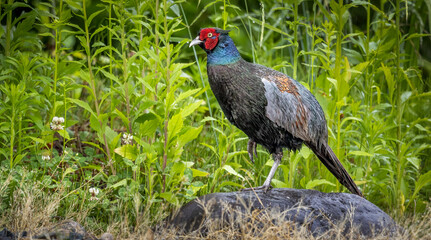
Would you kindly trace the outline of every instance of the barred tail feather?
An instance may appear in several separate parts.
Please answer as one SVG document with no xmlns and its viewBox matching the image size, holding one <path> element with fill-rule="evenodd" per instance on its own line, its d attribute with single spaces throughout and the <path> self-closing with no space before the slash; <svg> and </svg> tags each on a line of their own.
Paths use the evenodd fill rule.
<svg viewBox="0 0 431 240">
<path fill-rule="evenodd" d="M 320 160 L 332 174 L 336 177 L 339 182 L 347 188 L 350 192 L 359 196 L 364 197 L 362 193 L 352 179 L 335 154 L 326 142 L 321 148 L 314 147 L 314 144 L 305 144 L 317 155 Z"/>
</svg>

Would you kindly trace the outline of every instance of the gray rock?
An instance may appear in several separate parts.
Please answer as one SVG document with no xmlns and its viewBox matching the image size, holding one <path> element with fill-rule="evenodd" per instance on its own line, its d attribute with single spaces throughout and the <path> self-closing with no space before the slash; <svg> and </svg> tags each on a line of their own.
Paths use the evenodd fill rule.
<svg viewBox="0 0 431 240">
<path fill-rule="evenodd" d="M 305 227 L 306 231 L 315 236 L 327 235 L 332 230 L 332 234 L 348 234 L 355 236 L 370 237 L 383 234 L 391 236 L 396 233 L 399 229 L 392 218 L 376 206 L 364 198 L 348 193 L 324 193 L 313 190 L 290 189 L 284 188 L 282 189 L 272 189 L 265 193 L 260 190 L 208 194 L 192 201 L 182 207 L 179 211 L 168 223 L 168 227 L 173 227 L 186 233 L 198 230 L 204 235 L 208 230 L 208 223 L 217 225 L 221 228 L 238 224 L 248 224 L 252 222 L 259 227 L 264 225 L 263 217 L 270 216 L 271 224 L 279 224 L 283 221 L 297 227 Z"/>
<path fill-rule="evenodd" d="M 114 240 L 114 238 L 112 234 L 108 233 L 104 233 L 100 238 L 100 240 Z"/>
</svg>

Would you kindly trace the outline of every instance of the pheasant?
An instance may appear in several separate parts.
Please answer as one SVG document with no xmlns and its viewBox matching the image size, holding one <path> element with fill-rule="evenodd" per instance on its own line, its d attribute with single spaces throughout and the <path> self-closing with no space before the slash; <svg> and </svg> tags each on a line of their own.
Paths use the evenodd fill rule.
<svg viewBox="0 0 431 240">
<path fill-rule="evenodd" d="M 266 148 L 273 157 L 274 163 L 264 183 L 261 187 L 266 193 L 271 186 L 271 181 L 283 157 L 283 148 L 293 151 L 300 150 L 303 144 L 310 148 L 331 173 L 350 191 L 356 195 L 363 196 L 361 192 L 328 144 L 328 135 L 326 121 L 322 108 L 311 92 L 295 80 L 285 74 L 261 65 L 248 62 L 241 57 L 233 41 L 228 34 L 229 31 L 216 28 L 205 28 L 200 30 L 197 37 L 191 41 L 189 47 L 196 45 L 200 46 L 207 54 L 207 69 L 209 84 L 222 110 L 229 121 L 246 134 L 249 138 L 247 149 L 251 161 L 254 162 L 253 158 L 256 153 L 257 143 Z"/>
</svg>

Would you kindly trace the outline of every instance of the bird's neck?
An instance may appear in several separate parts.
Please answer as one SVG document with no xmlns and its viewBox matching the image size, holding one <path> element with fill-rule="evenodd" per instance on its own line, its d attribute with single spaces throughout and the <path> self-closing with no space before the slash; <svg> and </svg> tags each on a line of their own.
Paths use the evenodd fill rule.
<svg viewBox="0 0 431 240">
<path fill-rule="evenodd" d="M 220 41 L 214 50 L 207 52 L 207 64 L 210 65 L 225 65 L 237 62 L 241 59 L 241 57 L 237 49 L 232 40 L 229 36 L 222 36 L 224 37 L 220 39 Z"/>
</svg>

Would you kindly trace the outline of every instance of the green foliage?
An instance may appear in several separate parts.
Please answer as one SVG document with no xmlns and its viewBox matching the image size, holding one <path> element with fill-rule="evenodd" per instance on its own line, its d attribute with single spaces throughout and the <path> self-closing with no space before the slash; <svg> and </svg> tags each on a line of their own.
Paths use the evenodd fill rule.
<svg viewBox="0 0 431 240">
<path fill-rule="evenodd" d="M 326 113 L 331 147 L 370 201 L 400 214 L 411 211 L 422 212 L 431 194 L 430 134 L 431 128 L 430 53 L 426 46 L 430 44 L 431 19 L 426 1 L 382 1 L 377 5 L 370 1 L 226 1 L 199 1 L 197 5 L 186 1 L 84 1 L 60 0 L 50 3 L 7 0 L 0 5 L 0 106 L 0 210 L 6 211 L 15 190 L 22 184 L 39 183 L 45 192 L 58 191 L 61 207 L 53 215 L 66 216 L 70 208 L 76 207 L 88 213 L 83 217 L 107 224 L 120 220 L 126 213 L 132 227 L 144 220 L 150 224 L 169 214 L 172 209 L 200 195 L 221 191 L 232 191 L 262 184 L 272 164 L 271 156 L 260 146 L 254 165 L 249 161 L 246 149 L 247 137 L 226 120 L 206 82 L 205 56 L 201 50 L 187 48 L 187 43 L 201 27 L 216 26 L 232 30 L 231 34 L 244 59 L 271 67 L 295 77 L 315 95 Z M 346 191 L 305 146 L 300 152 L 287 153 L 273 181 L 273 186 L 315 189 L 322 191 Z M 95 197 L 88 190 L 94 186 L 101 192 Z M 53 121 L 56 116 L 59 126 Z"/>
</svg>

